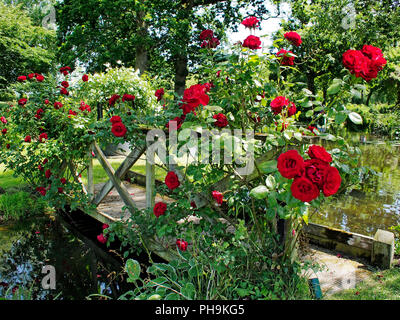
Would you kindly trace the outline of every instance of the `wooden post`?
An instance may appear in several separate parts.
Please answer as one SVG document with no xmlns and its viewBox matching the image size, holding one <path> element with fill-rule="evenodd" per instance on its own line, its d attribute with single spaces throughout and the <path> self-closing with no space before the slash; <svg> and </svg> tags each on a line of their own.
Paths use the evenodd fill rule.
<svg viewBox="0 0 400 320">
<path fill-rule="evenodd" d="M 394 251 L 394 234 L 391 232 L 378 229 L 374 237 L 372 252 L 371 262 L 376 265 L 382 268 L 386 269 L 390 269 L 393 261 Z"/>
<path fill-rule="evenodd" d="M 94 187 L 94 182 L 93 163 L 92 150 L 90 147 L 88 154 L 88 171 L 87 175 L 88 183 L 87 191 L 88 191 L 89 198 L 91 201 L 94 197 L 95 190 Z"/>
<path fill-rule="evenodd" d="M 146 208 L 150 209 L 154 207 L 155 201 L 155 166 L 146 158 Z"/>
</svg>

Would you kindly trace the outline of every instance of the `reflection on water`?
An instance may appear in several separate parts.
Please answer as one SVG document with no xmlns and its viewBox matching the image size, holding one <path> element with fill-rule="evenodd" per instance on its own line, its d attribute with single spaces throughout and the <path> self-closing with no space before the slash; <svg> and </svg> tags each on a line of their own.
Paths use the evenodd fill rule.
<svg viewBox="0 0 400 320">
<path fill-rule="evenodd" d="M 115 298 L 121 294 L 119 284 L 114 279 L 121 266 L 112 259 L 105 259 L 100 256 L 94 245 L 83 242 L 59 223 L 48 217 L 42 217 L 34 220 L 7 226 L 0 226 L 0 297 L 24 299 L 64 299 L 68 300 L 84 299 L 91 294 L 104 294 Z M 41 273 L 43 265 L 51 265 L 55 267 L 56 273 L 56 290 L 44 290 L 41 285 L 42 279 L 47 275 Z"/>
<path fill-rule="evenodd" d="M 343 195 L 326 202 L 321 209 L 319 214 L 311 218 L 313 222 L 330 226 L 357 233 L 373 236 L 377 229 L 388 230 L 391 226 L 400 224 L 400 166 L 399 161 L 400 151 L 400 147 L 398 143 L 380 140 L 373 137 L 366 137 L 366 143 L 359 143 L 364 139 L 358 135 L 352 135 L 349 142 L 355 146 L 358 146 L 362 152 L 361 165 L 370 167 L 381 175 L 375 176 L 362 185 L 360 190 L 354 190 L 348 195 Z"/>
</svg>

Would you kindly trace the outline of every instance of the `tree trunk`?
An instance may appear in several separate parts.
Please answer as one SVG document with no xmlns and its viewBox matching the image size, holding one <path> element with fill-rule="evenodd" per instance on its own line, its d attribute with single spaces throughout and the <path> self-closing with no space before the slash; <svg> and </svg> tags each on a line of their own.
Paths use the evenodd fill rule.
<svg viewBox="0 0 400 320">
<path fill-rule="evenodd" d="M 147 42 L 146 40 L 148 36 L 147 25 L 145 21 L 144 20 L 145 12 L 143 11 L 138 11 L 137 14 L 137 21 L 138 29 L 137 33 L 141 40 L 141 41 L 137 42 L 140 44 L 136 47 L 135 65 L 135 69 L 139 69 L 139 74 L 141 74 L 147 70 L 148 68 L 148 48 L 146 44 Z"/>
<path fill-rule="evenodd" d="M 366 105 L 369 106 L 370 99 L 372 95 L 374 90 L 371 88 L 369 93 L 368 94 L 366 101 Z"/>
<path fill-rule="evenodd" d="M 177 55 L 174 62 L 175 64 L 175 85 L 174 89 L 175 93 L 181 96 L 182 96 L 185 89 L 186 82 L 186 78 L 188 74 L 188 70 L 187 66 L 188 60 L 187 55 L 180 54 L 178 55 Z"/>
</svg>

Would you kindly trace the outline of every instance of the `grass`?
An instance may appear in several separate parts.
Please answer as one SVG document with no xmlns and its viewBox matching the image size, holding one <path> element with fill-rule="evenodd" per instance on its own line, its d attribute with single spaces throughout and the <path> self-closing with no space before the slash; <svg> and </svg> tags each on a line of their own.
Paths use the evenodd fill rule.
<svg viewBox="0 0 400 320">
<path fill-rule="evenodd" d="M 13 176 L 13 171 L 7 170 L 6 172 L 4 165 L 0 164 L 0 187 L 6 190 L 7 189 L 15 187 L 17 188 L 22 186 L 26 186 L 26 183 L 24 183 L 23 179 L 18 177 Z"/>
<path fill-rule="evenodd" d="M 362 282 L 353 289 L 346 290 L 325 298 L 325 299 L 330 300 L 400 300 L 400 267 L 393 267 L 392 269 L 376 272 L 369 278 Z"/>
<path fill-rule="evenodd" d="M 17 220 L 31 216 L 42 214 L 46 211 L 47 205 L 45 201 L 40 198 L 36 198 L 29 193 L 22 191 L 12 193 L 6 193 L 0 196 L 0 214 L 4 220 Z"/>
</svg>

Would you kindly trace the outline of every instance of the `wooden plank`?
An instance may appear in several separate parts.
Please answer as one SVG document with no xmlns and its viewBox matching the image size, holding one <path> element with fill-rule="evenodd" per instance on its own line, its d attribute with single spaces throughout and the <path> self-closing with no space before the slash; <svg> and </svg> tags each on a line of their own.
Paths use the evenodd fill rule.
<svg viewBox="0 0 400 320">
<path fill-rule="evenodd" d="M 109 177 L 124 202 L 126 206 L 132 210 L 132 209 L 136 208 L 136 205 L 125 186 L 122 182 L 119 177 L 115 175 L 115 171 L 107 160 L 105 156 L 100 148 L 96 142 L 93 143 L 93 148 L 97 158 Z"/>
<path fill-rule="evenodd" d="M 149 162 L 146 156 L 146 208 L 150 209 L 154 207 L 155 201 L 155 165 Z"/>
<path fill-rule="evenodd" d="M 144 152 L 146 148 L 144 147 L 136 147 L 125 159 L 120 166 L 115 172 L 115 176 L 116 176 L 121 179 L 126 175 L 129 170 L 138 160 Z M 114 187 L 112 180 L 108 180 L 106 184 L 104 185 L 102 189 L 95 197 L 93 201 L 93 202 L 97 207 Z"/>
<path fill-rule="evenodd" d="M 90 200 L 92 200 L 93 199 L 95 194 L 94 189 L 94 181 L 93 162 L 92 152 L 93 151 L 89 150 L 88 155 L 88 171 L 87 175 L 88 181 L 88 185 L 87 189 L 89 196 Z"/>
</svg>

